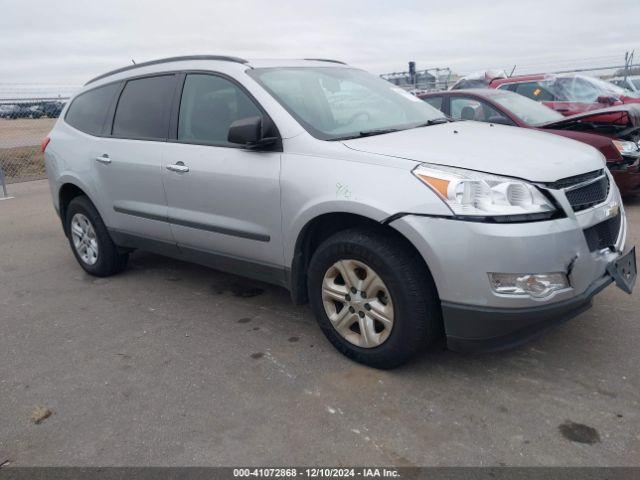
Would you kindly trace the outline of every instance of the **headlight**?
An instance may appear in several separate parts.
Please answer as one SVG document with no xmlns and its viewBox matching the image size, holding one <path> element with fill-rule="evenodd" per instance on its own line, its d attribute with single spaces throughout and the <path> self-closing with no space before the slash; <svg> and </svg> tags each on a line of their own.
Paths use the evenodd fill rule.
<svg viewBox="0 0 640 480">
<path fill-rule="evenodd" d="M 557 210 L 547 197 L 533 184 L 520 180 L 479 172 L 464 169 L 428 164 L 422 164 L 413 170 L 414 175 L 438 194 L 455 215 L 465 217 L 474 217 L 478 219 L 489 217 L 495 221 L 507 222 L 516 221 L 544 219 L 551 218 Z"/>
<path fill-rule="evenodd" d="M 627 141 L 613 140 L 613 143 L 622 156 L 637 158 L 640 157 L 640 151 L 637 144 L 631 141 Z"/>
</svg>

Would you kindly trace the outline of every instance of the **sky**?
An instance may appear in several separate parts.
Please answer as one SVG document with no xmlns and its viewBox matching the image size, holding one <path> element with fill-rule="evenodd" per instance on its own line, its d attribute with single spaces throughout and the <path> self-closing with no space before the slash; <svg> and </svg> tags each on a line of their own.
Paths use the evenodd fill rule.
<svg viewBox="0 0 640 480">
<path fill-rule="evenodd" d="M 415 60 L 418 68 L 449 67 L 460 73 L 493 68 L 516 69 L 516 73 L 550 71 L 594 65 L 622 64 L 625 51 L 636 48 L 640 64 L 640 0 L 510 0 L 442 0 L 350 1 L 318 0 L 314 1 L 264 0 L 257 1 L 229 0 L 130 1 L 120 0 L 0 0 L 0 88 L 18 84 L 76 86 L 99 74 L 131 63 L 169 56 L 196 54 L 223 54 L 251 58 L 335 58 L 377 74 L 407 70 L 407 61 Z"/>
</svg>

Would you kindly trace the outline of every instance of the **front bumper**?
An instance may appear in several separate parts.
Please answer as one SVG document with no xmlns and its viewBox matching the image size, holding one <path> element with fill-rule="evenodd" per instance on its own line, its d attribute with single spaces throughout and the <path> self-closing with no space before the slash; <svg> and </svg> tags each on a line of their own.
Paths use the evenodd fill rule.
<svg viewBox="0 0 640 480">
<path fill-rule="evenodd" d="M 548 330 L 573 318 L 591 307 L 593 297 L 613 282 L 612 276 L 606 275 L 594 282 L 585 292 L 570 299 L 550 304 L 526 308 L 497 308 L 474 306 L 442 302 L 443 319 L 445 318 L 447 343 L 448 348 L 455 351 L 473 353 L 497 351 L 516 347 L 543 334 Z"/>
<path fill-rule="evenodd" d="M 624 209 L 620 207 L 621 222 L 617 238 L 612 249 L 590 250 L 584 230 L 602 222 L 612 205 L 620 205 L 617 189 L 613 189 L 607 201 L 601 206 L 556 220 L 514 224 L 493 224 L 414 215 L 405 215 L 390 224 L 408 238 L 423 256 L 432 274 L 441 301 L 444 325 L 449 347 L 456 350 L 486 351 L 514 346 L 558 323 L 572 318 L 590 307 L 592 297 L 614 281 L 609 271 L 611 264 L 620 258 L 625 248 L 627 225 Z M 544 299 L 496 293 L 491 287 L 488 272 L 515 273 L 537 273 L 566 272 L 571 288 L 556 291 Z"/>
</svg>

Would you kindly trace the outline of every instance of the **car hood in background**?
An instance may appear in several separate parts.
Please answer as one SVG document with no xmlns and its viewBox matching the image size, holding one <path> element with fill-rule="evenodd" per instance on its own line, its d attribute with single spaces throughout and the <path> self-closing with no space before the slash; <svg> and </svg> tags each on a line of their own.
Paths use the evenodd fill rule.
<svg viewBox="0 0 640 480">
<path fill-rule="evenodd" d="M 559 136 L 533 130 L 469 121 L 460 121 L 380 135 L 349 140 L 342 142 L 349 148 L 363 152 L 402 158 L 416 162 L 424 162 L 463 168 L 520 178 L 540 182 L 549 182 L 603 168 L 604 162 L 603 155 L 589 145 Z"/>
<path fill-rule="evenodd" d="M 600 109 L 586 111 L 578 114 L 568 116 L 558 121 L 545 123 L 536 126 L 540 128 L 561 128 L 573 125 L 577 122 L 584 123 L 588 123 L 592 122 L 600 124 L 607 123 L 624 125 L 626 122 L 629 127 L 640 127 L 640 104 L 626 104 Z"/>
</svg>

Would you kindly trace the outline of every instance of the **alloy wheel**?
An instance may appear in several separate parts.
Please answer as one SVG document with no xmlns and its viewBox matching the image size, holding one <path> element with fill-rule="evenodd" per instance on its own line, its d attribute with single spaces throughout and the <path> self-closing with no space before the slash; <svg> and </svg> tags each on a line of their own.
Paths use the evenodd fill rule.
<svg viewBox="0 0 640 480">
<path fill-rule="evenodd" d="M 381 345 L 388 339 L 394 324 L 394 309 L 390 292 L 381 278 L 372 268 L 360 261 L 352 259 L 344 259 L 336 262 L 328 269 L 324 276 L 322 286 L 322 298 L 325 311 L 333 327 L 344 339 L 359 347 L 366 348 L 373 348 Z"/>
<path fill-rule="evenodd" d="M 99 249 L 94 227 L 86 216 L 81 213 L 77 213 L 72 217 L 71 224 L 71 234 L 74 247 L 81 260 L 88 265 L 93 265 L 98 261 Z"/>
</svg>

